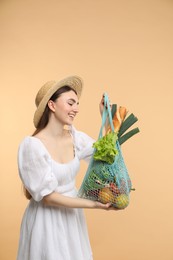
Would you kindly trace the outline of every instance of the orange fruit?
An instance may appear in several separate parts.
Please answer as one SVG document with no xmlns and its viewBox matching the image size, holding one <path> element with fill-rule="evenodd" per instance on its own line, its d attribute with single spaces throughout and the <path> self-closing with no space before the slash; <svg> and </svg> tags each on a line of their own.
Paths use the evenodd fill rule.
<svg viewBox="0 0 173 260">
<path fill-rule="evenodd" d="M 99 193 L 99 201 L 100 201 L 105 204 L 111 202 L 113 203 L 115 200 L 115 198 L 113 194 L 109 188 L 105 187 L 106 188 L 102 188 Z"/>
</svg>

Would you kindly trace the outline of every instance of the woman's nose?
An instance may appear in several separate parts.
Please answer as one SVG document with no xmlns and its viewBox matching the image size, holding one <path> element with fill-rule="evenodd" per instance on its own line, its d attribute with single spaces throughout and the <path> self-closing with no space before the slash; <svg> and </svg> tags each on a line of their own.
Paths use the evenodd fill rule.
<svg viewBox="0 0 173 260">
<path fill-rule="evenodd" d="M 77 112 L 78 114 L 79 110 L 78 104 L 74 104 L 74 105 L 73 109 L 76 114 Z"/>
</svg>

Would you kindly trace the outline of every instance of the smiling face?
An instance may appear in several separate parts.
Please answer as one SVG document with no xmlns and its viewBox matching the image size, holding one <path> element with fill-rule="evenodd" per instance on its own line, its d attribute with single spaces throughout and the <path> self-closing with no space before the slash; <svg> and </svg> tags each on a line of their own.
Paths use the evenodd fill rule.
<svg viewBox="0 0 173 260">
<path fill-rule="evenodd" d="M 72 90 L 70 90 L 70 91 L 62 93 L 55 101 L 49 100 L 48 105 L 51 111 L 53 112 L 50 116 L 59 121 L 61 124 L 66 125 L 71 125 L 76 115 L 79 111 L 78 107 L 79 103 L 78 98 L 74 91 Z"/>
</svg>

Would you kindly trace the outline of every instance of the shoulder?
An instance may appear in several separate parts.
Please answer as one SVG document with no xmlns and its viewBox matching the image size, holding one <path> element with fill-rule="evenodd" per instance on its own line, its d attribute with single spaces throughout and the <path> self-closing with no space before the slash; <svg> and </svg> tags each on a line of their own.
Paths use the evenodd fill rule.
<svg viewBox="0 0 173 260">
<path fill-rule="evenodd" d="M 25 146 L 29 148 L 30 146 L 34 146 L 32 147 L 37 146 L 38 146 L 40 142 L 40 140 L 39 139 L 32 136 L 27 136 L 20 142 L 19 147 L 20 148 L 21 147 L 25 147 Z"/>
<path fill-rule="evenodd" d="M 87 139 L 94 141 L 94 139 L 90 136 L 84 132 L 82 131 L 77 130 L 73 125 L 72 129 L 72 133 L 73 137 L 77 140 L 82 140 L 80 139 L 86 140 L 84 139 L 89 140 Z"/>
<path fill-rule="evenodd" d="M 79 147 L 84 147 L 89 145 L 90 147 L 93 143 L 94 141 L 95 143 L 95 140 L 87 134 L 83 132 L 76 129 L 77 128 L 72 127 L 72 133 L 74 140 L 76 146 Z"/>
<path fill-rule="evenodd" d="M 28 136 L 24 138 L 19 145 L 19 147 L 18 152 L 21 153 L 25 154 L 25 153 L 29 154 L 31 153 L 35 153 L 33 154 L 39 153 L 39 154 L 43 152 L 44 151 L 44 147 L 40 140 L 37 138 L 32 136 Z"/>
<path fill-rule="evenodd" d="M 90 159 L 93 153 L 93 144 L 95 141 L 94 139 L 85 133 L 81 131 L 76 130 L 73 126 L 72 128 L 72 134 L 74 139 L 74 143 L 78 157 L 80 160 L 83 159 L 88 162 L 89 162 Z"/>
</svg>

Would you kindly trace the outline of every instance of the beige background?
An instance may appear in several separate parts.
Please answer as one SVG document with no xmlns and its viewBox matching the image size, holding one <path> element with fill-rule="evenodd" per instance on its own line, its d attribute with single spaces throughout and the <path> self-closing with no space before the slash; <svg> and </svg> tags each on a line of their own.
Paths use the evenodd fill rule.
<svg viewBox="0 0 173 260">
<path fill-rule="evenodd" d="M 95 210 L 85 210 L 95 260 L 149 260 L 153 259 L 162 260 L 173 260 L 173 196 L 172 192 L 173 180 L 172 150 L 173 146 L 172 138 L 173 50 L 173 0 L 124 0 L 120 1 L 114 0 L 48 0 L 0 0 L 0 63 L 1 69 L 0 86 L 1 90 L 0 113 L 0 127 L 1 131 L 0 140 L 0 177 L 1 181 L 0 196 L 0 259 L 5 260 L 15 259 L 17 249 L 21 219 L 27 202 L 22 193 L 21 184 L 18 175 L 16 160 L 18 145 L 24 136 L 31 134 L 34 130 L 32 120 L 35 109 L 34 101 L 35 95 L 39 87 L 48 80 L 55 79 L 60 79 L 68 75 L 76 74 L 84 78 L 85 86 L 80 105 L 80 113 L 75 123 L 76 127 L 97 139 L 101 121 L 98 110 L 98 103 L 104 90 L 108 93 L 112 103 L 124 105 L 140 119 L 136 125 L 142 131 L 122 146 L 125 159 L 133 184 L 136 189 L 131 195 L 131 202 L 128 208 L 120 212 L 110 212 Z M 87 166 L 82 162 L 81 173 L 76 181 L 79 187 Z"/>
</svg>

